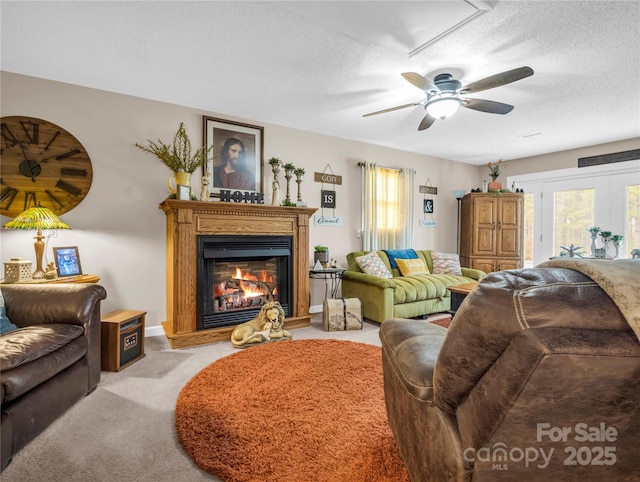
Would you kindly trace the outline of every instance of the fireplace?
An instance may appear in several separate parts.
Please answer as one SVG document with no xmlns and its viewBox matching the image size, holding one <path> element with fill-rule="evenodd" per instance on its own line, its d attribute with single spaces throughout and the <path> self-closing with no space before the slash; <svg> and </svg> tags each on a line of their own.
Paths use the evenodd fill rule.
<svg viewBox="0 0 640 482">
<path fill-rule="evenodd" d="M 213 328 L 204 328 L 205 310 L 210 316 L 214 311 L 211 295 L 215 282 L 211 280 L 207 303 L 200 293 L 197 271 L 207 264 L 215 264 L 216 270 L 226 263 L 224 279 L 231 278 L 228 289 L 233 290 L 236 263 L 259 263 L 261 266 L 251 266 L 251 271 L 274 273 L 278 276 L 278 281 L 264 281 L 287 309 L 284 328 L 289 329 L 310 325 L 309 302 L 309 218 L 317 209 L 286 206 L 273 206 L 247 203 L 186 201 L 167 198 L 159 205 L 166 215 L 166 320 L 161 324 L 172 348 L 183 348 L 229 339 L 234 328 L 239 323 L 228 324 L 222 316 L 218 316 Z M 290 240 L 283 246 L 271 247 L 269 252 L 253 253 L 247 257 L 247 251 L 265 249 L 260 246 L 251 246 L 252 241 L 259 238 L 271 240 L 278 238 Z M 207 250 L 207 256 L 198 253 L 200 243 L 207 239 L 222 239 L 233 240 Z M 286 263 L 276 252 L 282 249 L 291 251 L 287 266 L 283 267 L 282 263 Z M 226 310 L 226 315 L 237 316 L 238 309 Z M 225 262 L 222 254 L 231 254 Z M 237 243 L 244 237 L 245 243 Z M 238 265 L 241 271 L 246 267 Z M 232 304 L 224 308 L 234 308 Z"/>
<path fill-rule="evenodd" d="M 196 292 L 197 299 L 196 322 L 197 331 L 238 324 L 255 318 L 264 303 L 270 301 L 279 301 L 287 317 L 292 314 L 293 298 L 293 236 L 216 235 L 200 235 L 198 238 Z"/>
</svg>

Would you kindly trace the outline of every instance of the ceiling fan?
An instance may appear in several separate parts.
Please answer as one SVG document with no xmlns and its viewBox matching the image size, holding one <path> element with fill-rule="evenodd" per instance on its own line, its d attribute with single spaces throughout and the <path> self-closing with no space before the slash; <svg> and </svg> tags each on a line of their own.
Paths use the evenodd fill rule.
<svg viewBox="0 0 640 482">
<path fill-rule="evenodd" d="M 450 73 L 442 73 L 436 76 L 433 81 L 413 72 L 407 72 L 401 74 L 407 81 L 425 92 L 427 98 L 422 101 L 389 108 L 363 115 L 366 117 L 389 112 L 413 106 L 423 105 L 427 113 L 420 123 L 418 130 L 424 130 L 428 128 L 438 119 L 444 119 L 454 114 L 460 106 L 478 111 L 503 115 L 512 111 L 514 106 L 508 104 L 487 100 L 461 97 L 461 96 L 505 85 L 533 75 L 534 71 L 529 67 L 525 66 L 490 76 L 463 86 L 459 80 L 454 79 Z"/>
</svg>

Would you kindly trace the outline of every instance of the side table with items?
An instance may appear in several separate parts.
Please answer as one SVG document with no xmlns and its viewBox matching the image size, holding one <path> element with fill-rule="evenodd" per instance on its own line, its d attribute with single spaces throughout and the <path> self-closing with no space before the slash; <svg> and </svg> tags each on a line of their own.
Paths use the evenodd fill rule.
<svg viewBox="0 0 640 482">
<path fill-rule="evenodd" d="M 345 268 L 336 268 L 316 269 L 312 268 L 309 272 L 310 279 L 321 279 L 325 281 L 325 299 L 327 299 L 330 293 L 331 298 L 335 298 L 341 285 L 341 282 Z"/>
</svg>

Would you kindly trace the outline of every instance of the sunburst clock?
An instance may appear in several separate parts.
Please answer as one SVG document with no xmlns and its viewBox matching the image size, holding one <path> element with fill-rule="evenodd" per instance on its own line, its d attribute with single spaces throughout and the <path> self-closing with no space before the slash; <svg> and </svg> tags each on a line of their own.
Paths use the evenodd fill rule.
<svg viewBox="0 0 640 482">
<path fill-rule="evenodd" d="M 93 174 L 91 161 L 87 152 L 80 142 L 66 130 L 48 121 L 36 118 L 23 116 L 10 116 L 1 118 L 0 210 L 2 214 L 13 218 L 29 208 L 36 206 L 45 206 L 58 215 L 65 213 L 77 206 L 86 196 L 91 186 Z"/>
</svg>

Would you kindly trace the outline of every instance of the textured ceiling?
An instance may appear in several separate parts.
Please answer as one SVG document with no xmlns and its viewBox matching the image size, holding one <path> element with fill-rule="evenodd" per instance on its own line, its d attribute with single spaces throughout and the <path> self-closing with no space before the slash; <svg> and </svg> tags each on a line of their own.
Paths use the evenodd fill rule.
<svg viewBox="0 0 640 482">
<path fill-rule="evenodd" d="M 210 1 L 206 2 L 118 1 L 107 2 L 1 1 L 1 70 L 192 107 L 227 115 L 376 144 L 472 164 L 529 156 L 640 136 L 640 1 L 552 1 L 288 2 Z M 414 71 L 431 78 L 440 72 L 451 72 L 465 84 L 490 75 L 526 65 L 534 69 L 533 77 L 469 96 L 512 104 L 516 109 L 504 116 L 465 109 L 421 132 L 416 129 L 425 112 L 421 105 L 363 119 L 365 113 L 423 100 L 425 94 L 402 78 L 401 72 Z M 478 7 L 484 12 L 465 23 Z"/>
</svg>

